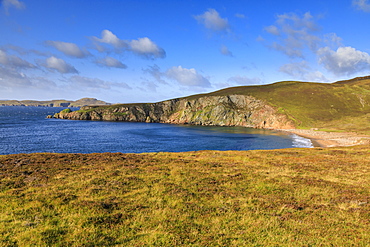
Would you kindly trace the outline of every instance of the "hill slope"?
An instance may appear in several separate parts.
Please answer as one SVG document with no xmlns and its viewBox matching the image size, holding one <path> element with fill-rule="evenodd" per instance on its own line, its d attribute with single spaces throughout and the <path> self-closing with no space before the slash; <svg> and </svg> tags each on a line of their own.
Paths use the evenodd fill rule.
<svg viewBox="0 0 370 247">
<path fill-rule="evenodd" d="M 323 128 L 327 127 L 347 130 L 368 131 L 367 119 L 370 115 L 370 77 L 363 77 L 329 84 L 318 83 L 286 81 L 262 86 L 246 86 L 229 88 L 206 94 L 202 94 L 155 103 L 115 105 L 104 107 L 84 107 L 79 111 L 66 114 L 56 114 L 55 117 L 60 118 L 93 120 L 128 121 L 138 121 L 210 125 L 241 126 L 263 128 Z"/>
<path fill-rule="evenodd" d="M 230 88 L 211 93 L 211 95 L 217 95 L 240 94 L 251 95 L 257 98 L 264 100 L 292 119 L 297 127 L 325 127 L 331 122 L 345 119 L 346 118 L 359 118 L 370 113 L 370 79 L 360 79 L 358 80 L 349 81 L 346 83 L 334 83 L 330 84 L 301 82 L 280 82 L 265 86 L 243 87 Z"/>
</svg>

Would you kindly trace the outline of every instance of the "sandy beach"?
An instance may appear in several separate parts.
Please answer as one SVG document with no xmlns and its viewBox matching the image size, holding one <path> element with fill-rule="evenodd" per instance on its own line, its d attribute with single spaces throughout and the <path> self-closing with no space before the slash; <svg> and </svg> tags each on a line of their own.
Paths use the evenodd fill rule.
<svg viewBox="0 0 370 247">
<path fill-rule="evenodd" d="M 362 135 L 352 132 L 332 132 L 318 131 L 310 129 L 311 130 L 301 129 L 280 129 L 283 131 L 291 133 L 310 139 L 315 147 L 327 147 L 346 146 L 350 146 L 366 144 L 370 144 L 370 136 Z"/>
</svg>

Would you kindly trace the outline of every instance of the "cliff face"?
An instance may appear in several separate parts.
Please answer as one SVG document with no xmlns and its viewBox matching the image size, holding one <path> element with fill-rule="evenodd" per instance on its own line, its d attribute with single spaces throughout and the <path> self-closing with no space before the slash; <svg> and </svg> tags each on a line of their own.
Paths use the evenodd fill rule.
<svg viewBox="0 0 370 247">
<path fill-rule="evenodd" d="M 209 125 L 222 126 L 240 126 L 258 128 L 276 128 L 274 129 L 294 128 L 293 122 L 286 117 L 286 115 L 278 113 L 276 109 L 269 105 L 265 102 L 251 96 L 239 95 L 231 95 L 227 96 L 207 96 L 192 98 L 174 99 L 157 103 L 139 104 L 113 105 L 108 107 L 86 106 L 79 111 L 69 112 L 61 112 L 54 115 L 55 118 L 79 120 L 99 120 L 112 121 L 147 122 L 169 123 L 176 124 Z"/>
</svg>

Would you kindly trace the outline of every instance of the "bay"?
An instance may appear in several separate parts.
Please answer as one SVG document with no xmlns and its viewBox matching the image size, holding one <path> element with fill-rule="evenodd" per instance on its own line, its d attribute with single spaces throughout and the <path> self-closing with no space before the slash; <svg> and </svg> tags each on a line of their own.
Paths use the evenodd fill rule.
<svg viewBox="0 0 370 247">
<path fill-rule="evenodd" d="M 153 123 L 114 122 L 98 121 L 84 121 L 53 119 L 47 119 L 46 115 L 51 115 L 66 108 L 52 107 L 0 106 L 0 154 L 53 152 L 58 153 L 89 153 L 112 152 L 134 153 L 153 152 L 176 152 L 206 150 L 239 150 L 272 149 L 299 147 L 312 147 L 311 141 L 304 138 L 278 131 L 256 129 L 240 127 L 223 127 L 176 125 Z"/>
</svg>

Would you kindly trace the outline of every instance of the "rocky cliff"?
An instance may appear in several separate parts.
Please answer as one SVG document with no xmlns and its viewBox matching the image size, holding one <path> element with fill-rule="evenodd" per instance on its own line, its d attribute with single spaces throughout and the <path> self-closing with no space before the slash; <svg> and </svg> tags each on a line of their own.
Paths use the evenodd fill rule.
<svg viewBox="0 0 370 247">
<path fill-rule="evenodd" d="M 293 122 L 285 115 L 280 113 L 273 107 L 264 101 L 251 96 L 241 95 L 230 95 L 226 96 L 205 96 L 189 98 L 174 99 L 156 103 L 115 105 L 102 107 L 96 106 L 88 106 L 82 107 L 79 111 L 55 113 L 54 117 L 62 119 L 85 120 L 125 121 L 136 122 L 150 122 L 180 124 L 204 125 L 225 126 L 240 126 L 258 128 L 277 128 L 281 129 L 288 128 L 294 128 Z"/>
</svg>

